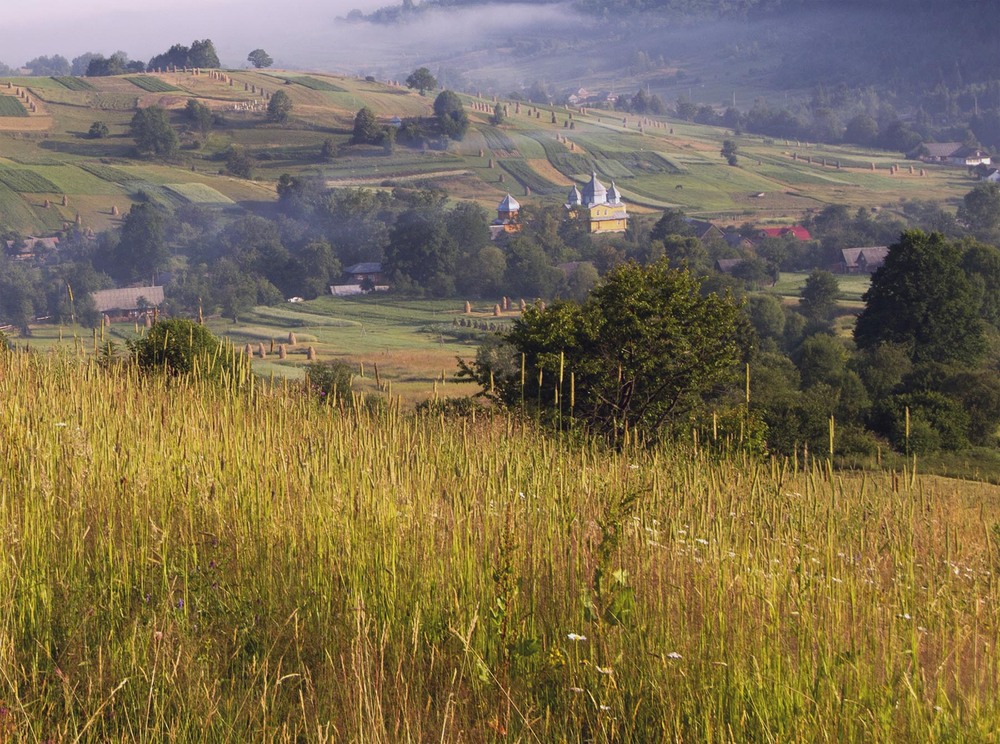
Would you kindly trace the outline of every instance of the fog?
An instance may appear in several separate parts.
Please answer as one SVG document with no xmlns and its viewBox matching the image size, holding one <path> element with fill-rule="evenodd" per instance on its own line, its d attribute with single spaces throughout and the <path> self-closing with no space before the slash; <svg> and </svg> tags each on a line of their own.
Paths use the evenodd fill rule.
<svg viewBox="0 0 1000 744">
<path fill-rule="evenodd" d="M 122 49 L 133 59 L 146 60 L 175 43 L 189 44 L 194 39 L 212 38 L 224 66 L 245 66 L 247 53 L 258 46 L 267 49 L 279 67 L 321 69 L 351 73 L 376 70 L 393 75 L 415 63 L 429 63 L 523 30 L 557 25 L 563 31 L 572 26 L 564 7 L 549 5 L 537 7 L 501 5 L 431 13 L 405 25 L 388 26 L 349 22 L 343 19 L 353 8 L 368 12 L 388 4 L 388 0 L 302 0 L 293 4 L 276 3 L 271 0 L 154 0 L 97 0 L 88 4 L 73 0 L 50 0 L 45 5 L 4 9 L 5 43 L 0 60 L 14 68 L 39 55 L 61 54 L 69 59 L 89 50 L 107 55 Z"/>
</svg>

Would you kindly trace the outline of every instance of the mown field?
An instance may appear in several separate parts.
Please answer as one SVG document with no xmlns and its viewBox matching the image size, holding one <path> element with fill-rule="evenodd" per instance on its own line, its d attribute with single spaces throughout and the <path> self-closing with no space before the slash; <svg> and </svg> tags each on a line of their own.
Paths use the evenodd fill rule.
<svg viewBox="0 0 1000 744">
<path fill-rule="evenodd" d="M 954 205 L 975 183 L 960 169 L 925 166 L 922 174 L 893 154 L 749 136 L 739 136 L 740 166 L 729 168 L 719 154 L 722 140 L 734 136 L 726 130 L 657 118 L 506 102 L 508 115 L 501 127 L 488 123 L 494 101 L 463 95 L 473 124 L 464 141 L 418 151 L 399 145 L 391 156 L 376 148 L 349 146 L 354 114 L 364 105 L 383 118 L 429 115 L 433 98 L 393 85 L 319 73 L 309 75 L 241 70 L 216 75 L 179 72 L 105 78 L 0 78 L 0 83 L 26 88 L 44 110 L 44 115 L 14 116 L 20 103 L 11 95 L 0 96 L 0 105 L 12 108 L 0 123 L 0 157 L 42 170 L 40 164 L 128 169 L 132 181 L 184 185 L 192 192 L 204 186 L 249 209 L 275 199 L 274 184 L 282 173 L 324 177 L 331 185 L 430 184 L 447 190 L 455 198 L 474 199 L 491 209 L 509 190 L 519 198 L 560 204 L 573 183 L 582 183 L 594 170 L 606 181 L 614 180 L 635 212 L 656 212 L 673 205 L 693 214 L 736 224 L 748 221 L 782 224 L 833 203 L 893 208 L 902 199 L 932 199 Z M 172 163 L 133 161 L 128 125 L 136 106 L 167 106 L 182 137 L 182 154 Z M 95 200 L 86 186 L 48 179 L 79 206 L 85 226 L 102 229 L 116 225 L 111 206 L 124 213 L 139 191 L 122 179 L 108 178 L 112 191 Z M 181 111 L 190 97 L 199 100 L 226 120 L 207 135 L 190 131 Z M 244 145 L 257 158 L 251 181 L 225 175 L 224 154 L 231 145 Z M 268 122 L 262 109 L 265 93 L 286 92 L 293 104 L 291 120 L 282 127 Z M 0 203 L 0 213 L 12 216 L 8 227 L 27 233 L 49 229 L 34 210 Z M 106 123 L 110 137 L 93 141 L 85 136 L 94 120 Z M 330 139 L 339 153 L 330 163 L 320 159 L 320 148 Z M 30 202 L 30 192 L 16 190 L 13 199 Z M 251 113 L 240 107 L 257 101 L 260 109 Z"/>
<path fill-rule="evenodd" d="M 292 383 L 237 393 L 184 380 L 141 379 L 133 370 L 101 367 L 71 353 L 0 355 L 0 632 L 0 727 L 10 741 L 784 741 L 989 741 L 1000 727 L 997 586 L 1000 492 L 996 487 L 923 477 L 908 470 L 862 475 L 828 473 L 823 462 L 765 462 L 691 448 L 614 452 L 591 443 L 559 441 L 514 418 L 448 420 L 404 414 L 395 407 L 337 411 L 306 398 Z"/>
</svg>

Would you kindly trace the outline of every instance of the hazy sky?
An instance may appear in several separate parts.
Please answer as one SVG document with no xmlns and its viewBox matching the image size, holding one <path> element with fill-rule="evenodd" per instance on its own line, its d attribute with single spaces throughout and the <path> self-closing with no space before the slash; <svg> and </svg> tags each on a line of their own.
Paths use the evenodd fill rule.
<svg viewBox="0 0 1000 744">
<path fill-rule="evenodd" d="M 388 0 L 299 0 L 283 3 L 270 0 L 70 0 L 48 0 L 39 4 L 19 3 L 2 11 L 5 42 L 0 52 L 0 60 L 11 66 L 19 66 L 32 57 L 59 53 L 70 59 L 88 50 L 108 55 L 121 48 L 133 58 L 146 60 L 175 43 L 189 44 L 193 39 L 212 38 L 224 63 L 242 64 L 251 49 L 264 46 L 277 60 L 287 56 L 292 63 L 304 45 L 321 44 L 323 37 L 345 36 L 345 25 L 334 20 L 356 7 L 367 11 L 386 4 Z"/>
<path fill-rule="evenodd" d="M 336 21 L 355 7 L 365 12 L 390 4 L 394 0 L 296 0 L 287 3 L 270 0 L 46 0 L 41 4 L 22 2 L 1 11 L 5 40 L 0 52 L 0 60 L 14 68 L 39 55 L 61 54 L 69 59 L 88 51 L 109 55 L 121 49 L 132 58 L 146 61 L 175 43 L 190 44 L 193 39 L 212 38 L 223 65 L 244 66 L 248 51 L 261 46 L 268 51 L 279 66 L 313 68 L 351 73 L 381 67 L 389 74 L 405 68 L 411 62 L 423 62 L 445 52 L 471 47 L 473 36 L 496 38 L 536 24 L 550 22 L 566 27 L 566 16 L 558 6 L 517 5 L 518 12 L 512 15 L 506 5 L 494 14 L 484 7 L 463 11 L 448 11 L 403 28 L 376 27 Z"/>
</svg>

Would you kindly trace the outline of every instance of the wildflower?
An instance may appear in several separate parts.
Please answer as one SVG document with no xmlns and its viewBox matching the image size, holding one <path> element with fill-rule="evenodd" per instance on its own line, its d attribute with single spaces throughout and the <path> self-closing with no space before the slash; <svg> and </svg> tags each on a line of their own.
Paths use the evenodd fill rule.
<svg viewBox="0 0 1000 744">
<path fill-rule="evenodd" d="M 896 616 L 900 619 L 907 620 L 911 620 L 912 616 L 908 613 L 903 613 Z"/>
<path fill-rule="evenodd" d="M 184 607 L 184 600 L 180 597 L 177 601 L 176 605 L 179 610 L 183 609 Z"/>
<path fill-rule="evenodd" d="M 56 422 L 54 427 L 60 428 L 64 428 L 68 426 L 69 425 L 65 422 Z"/>
<path fill-rule="evenodd" d="M 587 637 L 585 635 L 577 634 L 572 632 L 567 635 L 568 640 L 577 642 L 587 641 Z"/>
<path fill-rule="evenodd" d="M 604 705 L 600 705 L 599 707 L 601 711 L 606 712 L 610 711 L 611 710 L 610 706 Z"/>
<path fill-rule="evenodd" d="M 595 665 L 595 668 L 598 673 L 606 675 L 613 675 L 613 668 L 607 668 Z"/>
<path fill-rule="evenodd" d="M 575 687 L 570 687 L 569 690 L 574 693 L 579 694 L 581 694 L 585 691 L 581 688 Z"/>
<path fill-rule="evenodd" d="M 679 660 L 683 658 L 681 654 L 675 651 L 674 650 L 666 655 L 668 659 Z"/>
</svg>

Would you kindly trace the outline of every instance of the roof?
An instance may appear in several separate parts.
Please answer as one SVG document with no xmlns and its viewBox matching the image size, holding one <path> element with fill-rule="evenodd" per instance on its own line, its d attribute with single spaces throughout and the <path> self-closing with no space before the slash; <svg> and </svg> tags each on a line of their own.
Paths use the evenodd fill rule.
<svg viewBox="0 0 1000 744">
<path fill-rule="evenodd" d="M 741 258 L 737 258 L 735 259 L 720 259 L 716 260 L 716 267 L 719 272 L 730 274 L 739 264 L 743 263 L 745 259 Z"/>
<path fill-rule="evenodd" d="M 139 299 L 144 299 L 147 306 L 157 306 L 163 303 L 164 299 L 163 286 L 150 286 L 148 287 L 135 287 L 95 291 L 91 293 L 97 312 L 103 313 L 112 310 L 139 310 Z"/>
<path fill-rule="evenodd" d="M 33 253 L 39 250 L 54 250 L 58 247 L 59 241 L 59 237 L 48 237 L 44 238 L 32 237 L 27 237 L 23 239 L 23 253 Z M 7 240 L 6 244 L 7 250 L 13 250 L 16 244 L 15 240 Z"/>
<path fill-rule="evenodd" d="M 374 274 L 382 272 L 382 264 L 379 262 L 362 262 L 348 267 L 343 271 L 347 274 Z"/>
<path fill-rule="evenodd" d="M 582 197 L 578 188 L 574 185 L 568 196 L 568 202 L 567 206 L 572 206 L 581 205 Z"/>
<path fill-rule="evenodd" d="M 621 194 L 617 189 L 613 181 L 612 182 L 611 186 L 607 193 L 607 199 L 609 203 L 617 204 L 621 202 Z"/>
<path fill-rule="evenodd" d="M 698 220 L 693 218 L 684 218 L 686 222 L 694 232 L 696 237 L 702 239 L 711 232 L 723 233 L 717 226 L 710 222 L 702 220 Z"/>
<path fill-rule="evenodd" d="M 766 237 L 779 238 L 790 235 L 798 240 L 811 240 L 812 236 L 806 228 L 797 225 L 778 227 L 766 228 L 762 228 L 761 231 Z"/>
<path fill-rule="evenodd" d="M 592 178 L 584 187 L 581 193 L 583 206 L 589 207 L 608 202 L 608 195 L 606 187 L 597 179 L 596 172 L 592 172 Z"/>
<path fill-rule="evenodd" d="M 844 266 L 849 269 L 854 268 L 864 267 L 868 269 L 874 269 L 883 264 L 887 255 L 889 250 L 887 246 L 868 246 L 870 247 L 846 248 L 841 250 Z"/>
<path fill-rule="evenodd" d="M 958 142 L 948 142 L 944 143 L 924 143 L 923 147 L 926 151 L 928 157 L 937 158 L 947 158 L 953 156 L 958 150 L 962 148 L 962 143 Z"/>
<path fill-rule="evenodd" d="M 511 212 L 518 211 L 521 206 L 514 197 L 513 197 L 508 193 L 504 199 L 500 203 L 497 208 L 498 212 Z"/>
</svg>

